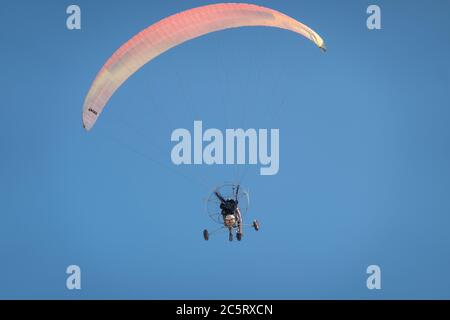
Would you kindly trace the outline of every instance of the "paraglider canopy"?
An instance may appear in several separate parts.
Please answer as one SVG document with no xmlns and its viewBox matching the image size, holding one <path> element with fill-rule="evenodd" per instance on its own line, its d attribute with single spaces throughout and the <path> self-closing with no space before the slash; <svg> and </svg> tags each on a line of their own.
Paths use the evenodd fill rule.
<svg viewBox="0 0 450 320">
<path fill-rule="evenodd" d="M 119 48 L 108 60 L 98 73 L 85 99 L 83 110 L 83 127 L 88 131 L 92 128 L 108 101 L 116 90 L 133 74 L 144 65 L 162 53 L 182 43 L 209 33 L 225 29 L 249 26 L 264 26 L 285 29 L 299 34 L 310 40 L 324 52 L 326 48 L 323 39 L 312 29 L 291 17 L 272 9 L 251 4 L 237 3 L 222 3 L 203 6 L 187 10 L 177 14 L 167 17 L 143 30 Z"/>
</svg>

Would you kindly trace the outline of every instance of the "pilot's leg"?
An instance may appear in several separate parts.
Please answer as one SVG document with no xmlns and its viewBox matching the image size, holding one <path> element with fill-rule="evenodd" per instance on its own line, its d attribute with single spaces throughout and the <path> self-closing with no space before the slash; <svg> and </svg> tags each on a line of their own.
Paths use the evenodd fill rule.
<svg viewBox="0 0 450 320">
<path fill-rule="evenodd" d="M 243 231 L 243 222 L 241 213 L 238 207 L 236 210 L 237 222 L 238 226 L 237 233 L 241 235 L 242 237 Z"/>
</svg>

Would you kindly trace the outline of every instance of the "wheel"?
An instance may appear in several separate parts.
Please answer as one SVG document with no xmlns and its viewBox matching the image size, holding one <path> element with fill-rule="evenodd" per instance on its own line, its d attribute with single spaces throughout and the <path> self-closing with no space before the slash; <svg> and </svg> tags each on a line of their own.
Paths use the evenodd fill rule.
<svg viewBox="0 0 450 320">
<path fill-rule="evenodd" d="M 242 233 L 237 233 L 237 240 L 240 241 L 241 241 L 242 237 Z"/>
<path fill-rule="evenodd" d="M 253 222 L 253 226 L 256 231 L 259 231 L 260 225 L 259 227 L 259 222 L 255 219 Z"/>
<path fill-rule="evenodd" d="M 233 241 L 233 235 L 230 231 L 229 236 L 229 241 Z"/>
<path fill-rule="evenodd" d="M 208 241 L 209 239 L 209 234 L 208 230 L 205 229 L 203 232 L 203 234 L 204 240 Z"/>
</svg>

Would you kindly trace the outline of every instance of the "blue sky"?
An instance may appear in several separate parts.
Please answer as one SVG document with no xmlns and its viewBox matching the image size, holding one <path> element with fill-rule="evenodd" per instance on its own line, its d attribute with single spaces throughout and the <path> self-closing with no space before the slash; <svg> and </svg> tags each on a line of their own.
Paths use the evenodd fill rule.
<svg viewBox="0 0 450 320">
<path fill-rule="evenodd" d="M 325 40 L 329 49 L 325 55 L 304 39 L 286 31 L 263 28 L 244 28 L 211 34 L 177 47 L 146 65 L 116 92 L 92 132 L 84 132 L 81 125 L 82 102 L 96 73 L 115 49 L 139 31 L 166 16 L 210 1 L 75 1 L 82 9 L 82 31 L 68 31 L 65 26 L 67 1 L 2 1 L 0 13 L 1 66 L 0 147 L 0 298 L 159 298 L 251 298 L 255 299 L 366 298 L 450 298 L 450 234 L 450 214 L 449 90 L 450 78 L 448 1 L 260 1 L 254 3 L 277 9 L 313 27 Z M 274 176 L 259 176 L 259 166 L 189 166 L 174 168 L 170 160 L 170 133 L 177 128 L 192 128 L 194 120 L 202 120 L 205 128 L 280 128 L 280 172 Z M 261 232 L 247 231 L 243 242 L 228 243 L 225 233 L 205 243 L 201 236 L 202 229 L 215 227 L 204 212 L 204 199 L 212 187 L 241 177 L 252 198 L 248 219 L 259 218 Z M 72 263 L 82 267 L 82 291 L 67 291 L 65 268 Z M 366 27 L 366 7 L 375 2 L 382 9 L 382 31 L 369 31 Z M 382 269 L 382 291 L 369 291 L 366 287 L 366 268 L 375 263 Z"/>
</svg>

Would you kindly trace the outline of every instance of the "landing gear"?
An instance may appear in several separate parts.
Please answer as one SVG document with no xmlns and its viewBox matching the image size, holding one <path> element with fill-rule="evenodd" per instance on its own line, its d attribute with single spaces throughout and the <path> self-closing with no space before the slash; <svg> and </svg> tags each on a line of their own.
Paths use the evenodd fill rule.
<svg viewBox="0 0 450 320">
<path fill-rule="evenodd" d="M 252 223 L 253 228 L 257 231 L 259 231 L 260 225 L 259 227 L 259 223 L 256 219 L 254 220 L 253 221 L 253 225 Z"/>
<path fill-rule="evenodd" d="M 205 229 L 203 232 L 203 234 L 204 240 L 208 241 L 209 239 L 209 234 L 208 230 Z"/>
<path fill-rule="evenodd" d="M 229 241 L 233 241 L 233 234 L 230 230 L 229 237 Z"/>
<path fill-rule="evenodd" d="M 242 237 L 242 233 L 237 233 L 236 236 L 237 236 L 237 240 L 240 241 L 241 241 Z"/>
</svg>

